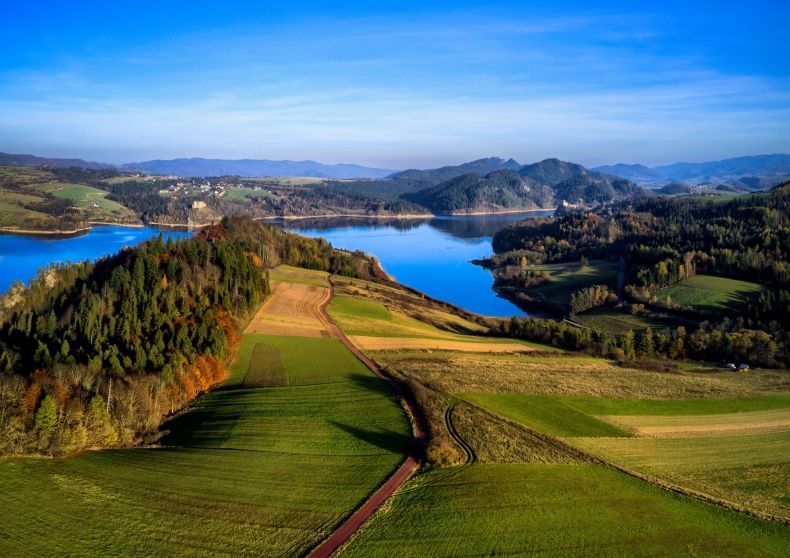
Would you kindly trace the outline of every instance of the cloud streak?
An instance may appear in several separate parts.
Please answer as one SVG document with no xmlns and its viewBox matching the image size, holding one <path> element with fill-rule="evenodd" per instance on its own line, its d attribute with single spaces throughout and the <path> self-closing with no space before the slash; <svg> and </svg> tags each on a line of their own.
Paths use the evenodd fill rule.
<svg viewBox="0 0 790 558">
<path fill-rule="evenodd" d="M 701 159 L 767 151 L 790 151 L 790 79 L 782 74 L 768 76 L 733 71 L 692 52 L 679 55 L 665 45 L 667 31 L 643 16 L 586 16 L 509 19 L 451 15 L 436 21 L 338 20 L 330 26 L 307 22 L 263 28 L 253 26 L 182 34 L 129 47 L 110 44 L 87 52 L 61 54 L 42 64 L 0 69 L 0 149 L 115 161 L 180 156 L 311 158 L 332 162 L 350 161 L 392 167 L 429 166 L 497 154 L 529 161 L 552 155 L 591 164 L 628 160 L 654 164 L 680 159 Z"/>
</svg>

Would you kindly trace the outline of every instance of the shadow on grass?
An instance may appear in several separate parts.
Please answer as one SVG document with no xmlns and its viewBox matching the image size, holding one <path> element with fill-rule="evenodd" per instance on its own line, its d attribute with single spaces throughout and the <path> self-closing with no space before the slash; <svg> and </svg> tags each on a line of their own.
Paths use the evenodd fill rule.
<svg viewBox="0 0 790 558">
<path fill-rule="evenodd" d="M 393 397 L 397 395 L 389 385 L 385 381 L 378 377 L 371 374 L 370 375 L 362 374 L 352 374 L 348 377 L 355 385 L 361 388 L 390 397 Z"/>
<path fill-rule="evenodd" d="M 232 413 L 219 411 L 215 405 L 194 408 L 168 421 L 162 425 L 163 436 L 159 442 L 165 446 L 194 447 L 221 447 L 230 437 L 235 425 L 241 418 L 241 413 Z"/>
<path fill-rule="evenodd" d="M 344 424 L 334 421 L 328 421 L 334 426 L 354 436 L 359 440 L 383 450 L 394 453 L 414 454 L 414 439 L 408 435 L 390 430 L 370 430 Z"/>
</svg>

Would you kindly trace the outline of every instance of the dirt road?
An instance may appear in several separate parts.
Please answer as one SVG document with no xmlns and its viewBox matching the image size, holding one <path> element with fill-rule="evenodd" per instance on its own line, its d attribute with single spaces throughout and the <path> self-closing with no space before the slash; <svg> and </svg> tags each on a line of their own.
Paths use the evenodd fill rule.
<svg viewBox="0 0 790 558">
<path fill-rule="evenodd" d="M 330 286 L 327 298 L 319 307 L 320 314 L 332 336 L 340 340 L 350 351 L 374 373 L 388 383 L 393 390 L 403 398 L 412 422 L 416 446 L 413 451 L 391 476 L 335 531 L 309 554 L 309 558 L 326 558 L 330 556 L 354 534 L 393 493 L 406 482 L 419 465 L 425 441 L 427 429 L 422 415 L 410 396 L 400 384 L 384 372 L 370 359 L 354 346 L 348 338 L 329 316 L 326 309 L 334 294 L 334 287 L 331 276 L 329 278 Z"/>
</svg>

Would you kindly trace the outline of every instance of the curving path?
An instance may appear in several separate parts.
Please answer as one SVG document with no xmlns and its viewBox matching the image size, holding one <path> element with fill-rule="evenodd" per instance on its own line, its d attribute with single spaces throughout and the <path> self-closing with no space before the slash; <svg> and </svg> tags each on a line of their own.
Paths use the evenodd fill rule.
<svg viewBox="0 0 790 558">
<path fill-rule="evenodd" d="M 427 429 L 422 414 L 404 387 L 360 351 L 348 338 L 329 316 L 326 310 L 334 295 L 334 286 L 331 275 L 328 277 L 330 285 L 328 295 L 319 307 L 319 312 L 331 335 L 339 340 L 364 364 L 375 374 L 386 382 L 403 400 L 412 423 L 416 446 L 412 452 L 389 478 L 348 518 L 326 539 L 308 554 L 310 558 L 326 558 L 330 556 L 351 537 L 396 490 L 404 484 L 418 467 L 425 442 Z"/>
</svg>

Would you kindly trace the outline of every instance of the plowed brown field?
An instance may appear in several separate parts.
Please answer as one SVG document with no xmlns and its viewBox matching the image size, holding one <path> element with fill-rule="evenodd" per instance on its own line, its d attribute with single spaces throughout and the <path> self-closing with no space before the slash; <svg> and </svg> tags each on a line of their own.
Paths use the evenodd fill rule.
<svg viewBox="0 0 790 558">
<path fill-rule="evenodd" d="M 328 337 L 329 333 L 320 315 L 319 307 L 326 299 L 329 292 L 327 288 L 307 284 L 276 281 L 272 281 L 272 295 L 261 307 L 246 329 L 244 333 L 253 334 L 280 335 L 310 337 Z"/>
</svg>

